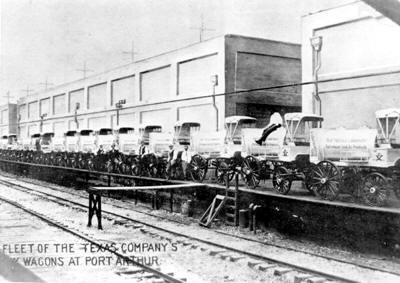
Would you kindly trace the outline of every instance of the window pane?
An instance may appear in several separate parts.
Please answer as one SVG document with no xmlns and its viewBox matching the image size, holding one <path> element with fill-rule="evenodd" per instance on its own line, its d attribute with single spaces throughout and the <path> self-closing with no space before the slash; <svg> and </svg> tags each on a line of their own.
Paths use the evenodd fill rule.
<svg viewBox="0 0 400 283">
<path fill-rule="evenodd" d="M 107 103 L 106 104 L 107 99 L 106 94 L 106 88 L 107 84 L 103 83 L 95 86 L 89 87 L 88 92 L 88 109 L 93 109 L 102 108 L 106 107 Z"/>
<path fill-rule="evenodd" d="M 50 112 L 50 98 L 48 98 L 40 100 L 40 115 L 47 114 L 47 116 Z"/>
<path fill-rule="evenodd" d="M 150 102 L 166 100 L 170 95 L 169 87 L 170 83 L 170 70 L 169 66 L 162 68 L 142 73 L 141 74 L 141 101 L 146 102 Z"/>
<path fill-rule="evenodd" d="M 127 104 L 128 103 L 133 103 L 134 101 L 134 76 L 129 77 L 113 81 L 112 82 L 112 100 L 111 105 L 115 105 L 119 100 L 125 99 Z"/>
<path fill-rule="evenodd" d="M 20 105 L 19 108 L 19 113 L 21 121 L 23 121 L 27 119 L 27 111 L 26 104 L 22 105 Z"/>
<path fill-rule="evenodd" d="M 53 97 L 53 113 L 54 115 L 66 113 L 65 108 L 66 104 L 65 103 L 65 94 L 61 94 L 63 95 L 58 95 Z"/>
<path fill-rule="evenodd" d="M 81 108 L 83 107 L 84 97 L 84 90 L 82 89 L 74 91 L 73 91 L 69 93 L 69 112 L 74 112 L 75 110 L 76 103 L 79 103 Z"/>
<path fill-rule="evenodd" d="M 38 111 L 38 102 L 36 101 L 34 102 L 32 102 L 28 104 L 28 118 L 31 119 L 37 119 L 39 118 Z"/>
</svg>

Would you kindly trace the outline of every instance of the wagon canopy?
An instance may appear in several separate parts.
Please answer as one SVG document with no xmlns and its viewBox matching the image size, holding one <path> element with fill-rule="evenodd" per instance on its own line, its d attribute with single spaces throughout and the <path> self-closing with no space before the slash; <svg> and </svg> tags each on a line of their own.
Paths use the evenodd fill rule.
<svg viewBox="0 0 400 283">
<path fill-rule="evenodd" d="M 118 134 L 133 134 L 134 132 L 134 128 L 132 127 L 121 127 L 117 130 Z"/>
<path fill-rule="evenodd" d="M 225 118 L 226 137 L 228 141 L 232 141 L 234 143 L 241 143 L 242 129 L 245 128 L 255 128 L 256 123 L 257 119 L 252 117 L 246 116 L 231 116 Z"/>
<path fill-rule="evenodd" d="M 375 112 L 378 128 L 378 142 L 381 144 L 390 144 L 393 146 L 400 146 L 400 108 L 390 108 L 384 109 Z"/>
<path fill-rule="evenodd" d="M 66 132 L 65 135 L 65 136 L 70 137 L 74 137 L 77 133 L 78 132 L 74 130 L 70 130 Z"/>
<path fill-rule="evenodd" d="M 52 137 L 54 137 L 54 133 L 52 132 L 46 132 L 41 135 L 41 144 L 44 145 L 49 145 L 51 142 Z"/>
<path fill-rule="evenodd" d="M 190 136 L 192 133 L 200 130 L 200 124 L 199 122 L 185 121 L 179 121 L 175 123 L 174 128 L 174 140 L 178 142 L 180 144 L 190 144 Z"/>
<path fill-rule="evenodd" d="M 87 129 L 83 129 L 85 130 L 81 130 L 80 133 L 81 136 L 88 136 L 92 134 L 93 132 L 93 130 Z"/>
<path fill-rule="evenodd" d="M 110 128 L 100 128 L 98 134 L 101 135 L 111 135 L 113 134 L 113 130 Z"/>
<path fill-rule="evenodd" d="M 323 117 L 315 114 L 307 114 L 299 112 L 295 112 L 293 113 L 286 113 L 284 117 L 285 123 L 285 127 L 287 131 L 287 138 L 289 142 L 293 142 L 297 145 L 309 145 L 310 139 L 310 130 L 314 128 L 320 128 Z"/>
</svg>

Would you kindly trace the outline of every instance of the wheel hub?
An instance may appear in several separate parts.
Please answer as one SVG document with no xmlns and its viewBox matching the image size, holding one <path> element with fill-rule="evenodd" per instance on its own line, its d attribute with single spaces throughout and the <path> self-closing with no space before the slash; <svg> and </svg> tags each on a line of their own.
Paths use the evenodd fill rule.
<svg viewBox="0 0 400 283">
<path fill-rule="evenodd" d="M 376 192 L 376 188 L 375 187 L 371 187 L 369 190 L 371 194 L 374 194 Z"/>
<path fill-rule="evenodd" d="M 327 178 L 322 178 L 320 182 L 321 184 L 325 184 L 327 182 Z"/>
</svg>

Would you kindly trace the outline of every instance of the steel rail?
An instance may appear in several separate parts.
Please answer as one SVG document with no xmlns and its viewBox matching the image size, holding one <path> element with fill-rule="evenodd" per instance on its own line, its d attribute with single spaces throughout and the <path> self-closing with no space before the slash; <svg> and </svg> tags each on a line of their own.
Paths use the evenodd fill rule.
<svg viewBox="0 0 400 283">
<path fill-rule="evenodd" d="M 352 283 L 359 282 L 354 280 L 316 270 L 296 264 L 288 263 L 284 261 L 242 250 L 199 238 L 156 226 L 152 224 L 125 216 L 109 211 L 102 209 L 103 214 L 107 214 L 140 224 L 172 235 L 185 238 L 202 243 L 224 249 L 230 251 L 245 255 L 250 257 L 268 262 L 272 262 L 278 264 L 292 268 L 296 270 L 324 277 L 329 279 Z M 7 181 L 1 180 L 0 183 L 3 182 L 9 183 L 9 185 L 19 187 L 23 189 L 21 191 L 32 194 L 32 190 L 38 193 L 54 198 L 56 198 L 65 202 L 81 207 L 87 207 L 86 205 L 60 197 L 27 187 Z M 55 201 L 48 199 L 50 201 L 56 202 Z"/>
<path fill-rule="evenodd" d="M 44 215 L 26 207 L 14 201 L 0 196 L 0 200 L 16 207 L 40 219 L 45 222 L 84 240 L 117 256 L 125 260 L 126 261 L 130 262 L 146 271 L 150 272 L 170 282 L 175 283 L 183 283 L 184 281 L 179 280 L 173 277 L 158 270 L 137 262 L 126 256 L 118 252 L 91 239 L 83 234 L 73 230 L 55 221 Z"/>
<path fill-rule="evenodd" d="M 234 238 L 241 239 L 260 244 L 268 246 L 276 247 L 281 248 L 314 256 L 347 264 L 355 265 L 356 266 L 374 271 L 378 271 L 400 276 L 400 272 L 397 272 L 374 267 L 359 263 L 356 263 L 342 259 L 330 256 L 322 255 L 308 251 L 286 246 L 285 245 L 269 243 L 247 237 L 234 234 L 230 234 L 224 231 L 214 230 L 214 232 L 223 235 L 229 236 Z M 176 220 L 146 212 L 132 208 L 129 208 L 129 210 L 148 216 L 159 219 L 165 220 L 179 224 L 189 226 L 189 224 Z M 73 196 L 76 196 L 86 200 L 87 197 L 80 194 L 71 192 L 67 192 L 49 185 L 38 184 L 32 181 L 25 180 L 21 180 L 21 181 L 37 186 L 41 186 L 56 191 L 69 194 Z M 126 209 L 126 207 L 116 204 L 112 204 L 107 202 L 107 204 L 113 206 L 117 208 Z M 130 203 L 121 199 L 119 201 L 130 204 Z M 4 180 L 0 180 L 0 182 L 9 182 Z M 46 193 L 36 190 L 35 191 L 48 194 Z M 11 184 L 20 186 L 17 184 L 11 183 Z M 102 200 L 104 203 L 105 199 Z"/>
</svg>

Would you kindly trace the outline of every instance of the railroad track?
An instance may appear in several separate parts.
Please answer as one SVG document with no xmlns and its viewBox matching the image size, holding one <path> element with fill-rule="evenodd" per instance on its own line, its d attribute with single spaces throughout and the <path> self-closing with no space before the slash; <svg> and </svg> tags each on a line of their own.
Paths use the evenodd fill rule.
<svg viewBox="0 0 400 283">
<path fill-rule="evenodd" d="M 150 283 L 155 282 L 182 283 L 187 281 L 184 279 L 179 279 L 172 276 L 172 275 L 162 271 L 140 263 L 133 260 L 129 257 L 111 248 L 95 239 L 61 223 L 60 222 L 49 217 L 30 208 L 24 206 L 14 201 L 4 197 L 0 196 L 0 201 L 7 203 L 25 212 L 38 218 L 44 222 L 51 225 L 56 227 L 95 246 L 111 253 L 117 257 L 135 266 L 135 268 L 131 268 L 123 272 L 130 275 L 136 273 L 135 279 L 138 281 L 146 280 Z"/>
<path fill-rule="evenodd" d="M 232 261 L 243 256 L 248 258 L 248 265 L 263 270 L 273 267 L 278 267 L 274 270 L 281 273 L 292 272 L 302 273 L 306 277 L 314 277 L 316 276 L 324 278 L 326 280 L 331 280 L 345 282 L 356 282 L 358 281 L 334 274 L 329 273 L 299 265 L 277 260 L 267 256 L 257 254 L 220 244 L 209 240 L 205 240 L 197 237 L 190 236 L 171 230 L 162 228 L 155 225 L 127 217 L 104 209 L 103 213 L 109 217 L 123 219 L 121 220 L 138 223 L 147 227 L 144 231 L 155 237 L 162 238 L 166 238 L 165 234 L 173 235 L 174 237 L 178 237 L 185 240 L 180 240 L 181 244 L 197 246 L 202 245 L 208 245 L 208 248 L 199 248 L 209 253 Z M 54 201 L 58 202 L 63 205 L 73 205 L 86 210 L 86 205 L 72 200 L 44 192 L 39 190 L 6 180 L 1 180 L 0 183 L 2 183 L 24 192 L 37 195 L 46 198 L 50 197 Z M 387 273 L 391 273 L 394 275 L 400 275 L 397 273 L 370 267 L 358 265 L 360 268 L 367 268 L 371 270 Z M 77 194 L 68 193 L 67 194 L 84 198 L 81 195 Z M 155 216 L 147 213 L 145 214 L 160 218 L 160 216 Z M 209 247 L 215 247 L 213 252 Z M 353 265 L 357 265 L 350 262 L 344 262 Z M 53 187 L 47 187 L 52 190 L 56 189 Z M 330 258 L 329 259 L 338 261 L 339 260 Z M 321 257 L 321 256 L 313 254 L 315 256 Z M 38 186 L 37 184 L 33 183 L 34 185 Z M 142 213 L 144 212 L 136 211 Z"/>
<path fill-rule="evenodd" d="M 322 258 L 356 266 L 374 271 L 379 271 L 389 273 L 400 277 L 400 271 L 398 272 L 386 269 L 379 268 L 373 267 L 369 265 L 357 262 L 353 262 L 336 257 L 333 256 L 323 255 L 308 251 L 275 243 L 270 243 L 263 241 L 258 240 L 243 236 L 232 234 L 223 231 L 215 230 L 213 231 L 218 234 L 225 235 L 235 238 L 253 242 L 258 244 L 271 246 L 299 252 L 313 256 L 321 257 Z M 167 221 L 174 222 L 181 225 L 190 225 L 184 222 L 150 213 L 130 207 L 128 209 L 144 215 Z M 45 187 L 50 189 L 56 191 L 63 193 L 67 193 L 71 195 L 76 196 L 85 200 L 87 199 L 87 195 L 76 192 L 67 192 L 54 186 L 46 185 Z M 126 209 L 126 207 L 113 203 L 103 198 L 103 202 L 115 207 L 123 209 Z M 23 180 L 23 182 L 38 186 L 44 186 L 43 184 L 39 184 L 35 181 Z M 130 204 L 132 203 L 121 199 L 120 202 Z"/>
</svg>

